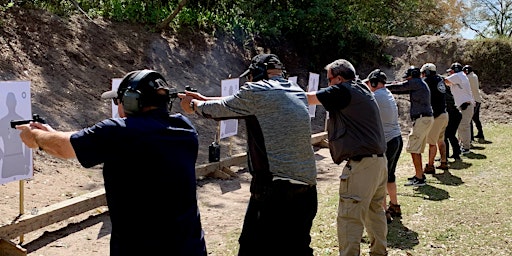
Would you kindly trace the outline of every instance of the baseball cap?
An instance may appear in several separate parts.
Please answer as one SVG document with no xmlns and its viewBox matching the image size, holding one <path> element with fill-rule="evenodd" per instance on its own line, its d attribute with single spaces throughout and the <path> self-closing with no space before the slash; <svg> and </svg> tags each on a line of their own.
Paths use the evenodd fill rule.
<svg viewBox="0 0 512 256">
<path fill-rule="evenodd" d="M 264 71 L 268 70 L 269 69 L 282 69 L 285 67 L 279 59 L 277 55 L 273 54 L 259 54 L 254 57 L 253 57 L 250 65 L 247 70 L 242 73 L 239 77 L 244 77 L 248 75 L 253 72 L 258 70 L 258 68 L 262 68 L 266 69 Z"/>
<path fill-rule="evenodd" d="M 111 90 L 103 93 L 101 96 L 102 99 L 112 99 L 119 98 L 119 96 L 121 96 L 127 88 L 129 83 L 128 82 L 130 79 L 131 78 L 135 76 L 139 71 L 135 70 L 137 71 L 132 71 L 126 74 L 123 78 L 119 86 L 116 90 Z"/>
<path fill-rule="evenodd" d="M 414 78 L 420 77 L 421 73 L 420 68 L 418 68 L 414 66 L 410 66 L 406 71 L 402 77 L 403 78 L 413 77 Z"/>
<path fill-rule="evenodd" d="M 446 72 L 448 72 L 452 71 L 456 73 L 461 72 L 463 68 L 463 67 L 460 63 L 456 62 L 454 63 L 452 63 L 449 69 L 446 70 Z"/>
<path fill-rule="evenodd" d="M 129 86 L 136 87 L 139 91 L 143 93 L 150 94 L 161 88 L 169 90 L 169 88 L 161 74 L 153 70 L 144 69 L 146 70 L 138 70 L 132 71 L 128 73 L 123 77 L 121 82 L 116 90 L 111 90 L 103 93 L 101 96 L 102 99 L 110 99 L 121 98 Z"/>
<path fill-rule="evenodd" d="M 432 72 L 436 72 L 436 68 L 435 64 L 431 63 L 426 63 L 421 67 L 420 72 L 424 73 L 422 72 L 428 71 Z"/>
<path fill-rule="evenodd" d="M 364 83 L 368 82 L 366 81 L 374 80 L 374 79 L 385 84 L 387 81 L 387 77 L 385 73 L 379 69 L 376 69 L 371 72 L 370 73 L 367 78 L 363 80 Z"/>
</svg>

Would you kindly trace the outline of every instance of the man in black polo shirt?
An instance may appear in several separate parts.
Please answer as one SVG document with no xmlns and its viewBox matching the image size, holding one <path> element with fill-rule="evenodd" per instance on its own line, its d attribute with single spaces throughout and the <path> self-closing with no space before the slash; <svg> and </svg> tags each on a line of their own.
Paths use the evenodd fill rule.
<svg viewBox="0 0 512 256">
<path fill-rule="evenodd" d="M 340 256 L 360 255 L 360 244 L 365 227 L 370 239 L 370 255 L 387 255 L 387 224 L 384 209 L 382 205 L 386 197 L 386 188 L 388 175 L 387 166 L 387 160 L 384 154 L 387 148 L 378 105 L 372 93 L 364 83 L 356 77 L 356 72 L 352 64 L 343 58 L 326 65 L 329 86 L 318 91 L 308 92 L 308 104 L 313 105 L 322 104 L 329 113 L 327 128 L 330 152 L 334 163 L 339 164 L 347 159 L 347 161 L 340 177 L 339 202 L 337 222 L 337 228 Z"/>
</svg>

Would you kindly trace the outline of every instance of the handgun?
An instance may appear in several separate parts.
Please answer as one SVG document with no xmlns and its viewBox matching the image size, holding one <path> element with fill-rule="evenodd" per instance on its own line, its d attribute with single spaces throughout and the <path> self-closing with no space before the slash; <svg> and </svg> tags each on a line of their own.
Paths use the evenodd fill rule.
<svg viewBox="0 0 512 256">
<path fill-rule="evenodd" d="M 27 124 L 31 122 L 37 122 L 45 124 L 46 122 L 44 119 L 37 114 L 33 114 L 32 117 L 32 119 L 24 120 L 11 120 L 10 124 L 11 128 L 15 128 L 17 124 L 18 125 Z"/>
</svg>

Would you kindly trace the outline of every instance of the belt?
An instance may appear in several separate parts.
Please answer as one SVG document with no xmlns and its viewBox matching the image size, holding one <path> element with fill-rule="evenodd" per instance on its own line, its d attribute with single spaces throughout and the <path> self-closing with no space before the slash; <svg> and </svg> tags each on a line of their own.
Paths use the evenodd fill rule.
<svg viewBox="0 0 512 256">
<path fill-rule="evenodd" d="M 411 119 L 413 120 L 423 117 L 431 117 L 434 115 L 430 114 L 420 114 L 416 115 L 411 115 Z"/>
<path fill-rule="evenodd" d="M 279 180 L 283 180 L 288 181 L 293 184 L 305 185 L 309 185 L 310 184 L 300 181 L 289 178 L 287 178 L 276 176 L 274 176 L 273 179 L 273 181 Z"/>
<path fill-rule="evenodd" d="M 360 161 L 364 158 L 369 157 L 382 157 L 385 155 L 382 153 L 378 154 L 366 154 L 358 155 L 350 157 L 349 156 L 349 160 Z"/>
</svg>

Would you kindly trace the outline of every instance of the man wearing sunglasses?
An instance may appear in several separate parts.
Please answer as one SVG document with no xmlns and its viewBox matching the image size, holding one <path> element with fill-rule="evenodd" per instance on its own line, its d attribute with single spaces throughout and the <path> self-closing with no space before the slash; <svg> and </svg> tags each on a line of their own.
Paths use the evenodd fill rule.
<svg viewBox="0 0 512 256">
<path fill-rule="evenodd" d="M 378 105 L 372 93 L 362 81 L 357 77 L 355 69 L 351 63 L 344 59 L 339 59 L 326 66 L 329 86 L 320 90 L 307 93 L 309 104 L 322 105 L 329 113 L 327 128 L 330 152 L 334 163 L 339 164 L 346 160 L 345 165 L 340 176 L 339 200 L 337 222 L 337 230 L 340 256 L 360 255 L 360 245 L 365 227 L 370 241 L 370 255 L 387 255 L 387 225 L 383 203 L 386 197 L 386 188 L 388 175 L 387 166 L 387 160 L 385 154 L 387 148 Z"/>
<path fill-rule="evenodd" d="M 31 148 L 39 148 L 52 155 L 64 159 L 76 158 L 85 169 L 102 164 L 107 203 L 112 225 L 110 247 L 110 256 L 129 255 L 158 255 L 203 256 L 207 255 L 197 202 L 195 167 L 198 151 L 198 136 L 195 128 L 188 119 L 180 114 L 170 114 L 169 109 L 171 90 L 160 73 L 152 70 L 138 70 L 126 74 L 122 80 L 118 89 L 104 93 L 101 98 L 112 99 L 118 106 L 119 118 L 106 119 L 90 127 L 75 132 L 64 132 L 56 131 L 49 126 L 37 123 L 16 126 L 24 143 Z M 161 214 L 163 208 L 169 209 Z"/>
</svg>

